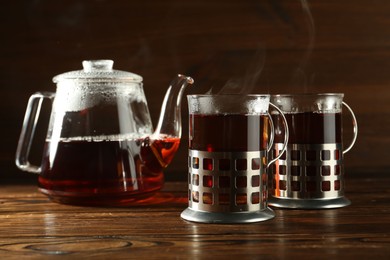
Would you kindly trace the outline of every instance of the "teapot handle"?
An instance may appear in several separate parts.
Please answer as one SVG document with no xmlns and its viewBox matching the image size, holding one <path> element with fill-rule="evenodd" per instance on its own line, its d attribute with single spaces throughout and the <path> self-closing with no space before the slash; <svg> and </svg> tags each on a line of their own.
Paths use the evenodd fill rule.
<svg viewBox="0 0 390 260">
<path fill-rule="evenodd" d="M 54 99 L 55 93 L 49 92 L 37 92 L 32 95 L 29 99 L 25 115 L 21 132 L 17 148 L 15 162 L 18 168 L 24 171 L 26 171 L 39 174 L 41 171 L 41 167 L 33 165 L 28 161 L 31 146 L 39 116 L 43 100 L 45 98 L 52 100 Z"/>
</svg>

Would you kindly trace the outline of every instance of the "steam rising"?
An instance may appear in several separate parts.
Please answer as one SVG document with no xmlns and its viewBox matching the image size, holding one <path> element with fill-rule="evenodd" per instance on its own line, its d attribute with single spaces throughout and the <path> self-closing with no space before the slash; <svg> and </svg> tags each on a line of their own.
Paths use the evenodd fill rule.
<svg viewBox="0 0 390 260">
<path fill-rule="evenodd" d="M 243 80 L 237 79 L 236 80 L 230 79 L 225 85 L 217 94 L 236 94 L 245 95 L 250 93 L 256 85 L 256 83 L 260 76 L 264 67 L 266 58 L 265 48 L 259 48 L 251 63 L 249 65 Z"/>
<path fill-rule="evenodd" d="M 265 67 L 266 55 L 266 49 L 265 44 L 261 44 L 257 50 L 252 60 L 248 66 L 245 75 L 241 78 L 230 78 L 223 87 L 218 90 L 218 88 L 212 88 L 205 94 L 234 94 L 245 95 L 251 93 L 255 87 Z M 304 26 L 306 27 L 308 38 L 308 42 L 304 53 L 297 67 L 293 70 L 291 78 L 288 86 L 290 87 L 303 88 L 303 92 L 308 92 L 308 87 L 314 78 L 314 74 L 309 74 L 307 70 L 309 61 L 315 44 L 315 26 L 311 11 L 307 0 L 296 0 L 300 3 L 304 21 Z"/>
<path fill-rule="evenodd" d="M 309 40 L 306 51 L 298 67 L 295 71 L 292 77 L 291 84 L 292 85 L 304 86 L 304 92 L 308 92 L 308 85 L 312 82 L 314 75 L 310 75 L 310 79 L 308 81 L 307 74 L 307 66 L 314 46 L 315 40 L 315 29 L 314 20 L 311 13 L 310 8 L 306 0 L 300 0 L 301 5 L 305 20 L 305 24 L 307 27 L 309 38 Z"/>
</svg>

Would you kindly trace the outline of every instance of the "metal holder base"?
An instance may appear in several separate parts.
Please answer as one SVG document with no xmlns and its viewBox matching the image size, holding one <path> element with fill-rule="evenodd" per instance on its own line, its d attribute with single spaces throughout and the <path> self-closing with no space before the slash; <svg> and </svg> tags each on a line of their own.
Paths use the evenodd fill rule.
<svg viewBox="0 0 390 260">
<path fill-rule="evenodd" d="M 270 196 L 268 199 L 268 205 L 280 208 L 301 209 L 326 209 L 339 208 L 347 206 L 351 204 L 350 200 L 344 197 L 341 197 L 333 199 L 291 199 L 285 198 L 281 199 Z"/>
<path fill-rule="evenodd" d="M 259 222 L 267 220 L 272 219 L 275 215 L 273 210 L 267 207 L 266 209 L 260 211 L 250 212 L 209 212 L 194 210 L 190 208 L 185 209 L 181 214 L 181 218 L 189 221 L 202 223 L 229 224 L 246 223 L 250 223 Z"/>
</svg>

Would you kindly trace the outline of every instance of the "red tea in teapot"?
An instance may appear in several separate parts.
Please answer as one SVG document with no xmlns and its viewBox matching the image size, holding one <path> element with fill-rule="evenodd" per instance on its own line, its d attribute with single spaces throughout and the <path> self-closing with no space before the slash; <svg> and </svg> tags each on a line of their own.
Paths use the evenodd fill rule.
<svg viewBox="0 0 390 260">
<path fill-rule="evenodd" d="M 171 161 L 180 143 L 180 139 L 176 137 L 169 137 L 163 136 L 154 140 L 147 138 L 124 139 L 117 137 L 105 137 L 103 139 L 87 137 L 62 139 L 56 142 L 48 140 L 45 145 L 45 151 L 42 166 L 42 172 L 39 178 L 39 189 L 53 200 L 64 203 L 95 205 L 125 205 L 132 201 L 142 199 L 145 194 L 155 191 L 161 188 L 163 184 L 163 175 L 162 171 Z"/>
</svg>

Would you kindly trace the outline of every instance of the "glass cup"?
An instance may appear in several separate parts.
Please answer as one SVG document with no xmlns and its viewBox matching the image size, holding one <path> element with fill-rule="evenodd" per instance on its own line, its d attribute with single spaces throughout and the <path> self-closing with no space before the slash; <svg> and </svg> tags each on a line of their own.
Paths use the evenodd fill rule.
<svg viewBox="0 0 390 260">
<path fill-rule="evenodd" d="M 343 100 L 344 93 L 325 93 L 323 94 L 299 94 L 273 95 L 270 100 L 282 110 L 287 120 L 290 134 L 286 153 L 283 151 L 284 145 L 284 136 L 282 123 L 284 119 L 277 114 L 272 115 L 275 129 L 275 135 L 273 157 L 280 157 L 271 168 L 272 185 L 270 192 L 269 204 L 276 207 L 289 208 L 305 208 L 310 209 L 333 208 L 346 206 L 351 203 L 344 195 L 344 154 L 350 150 L 356 141 L 358 131 L 356 118 L 352 110 Z M 343 105 L 351 113 L 354 133 L 351 144 L 343 151 L 342 128 L 342 109 Z"/>
<path fill-rule="evenodd" d="M 268 112 L 270 95 L 189 95 L 188 99 L 189 111 L 189 149 L 188 168 L 189 172 L 188 181 L 189 188 L 188 193 L 189 207 L 181 213 L 181 217 L 190 221 L 210 223 L 244 223 L 261 221 L 273 218 L 274 214 L 267 204 L 268 191 L 267 186 L 268 181 L 266 171 L 269 165 L 276 161 L 280 157 L 268 162 L 268 154 L 273 138 L 273 126 Z M 288 131 L 287 126 L 283 131 L 285 138 L 282 150 L 286 149 L 288 137 Z"/>
</svg>

